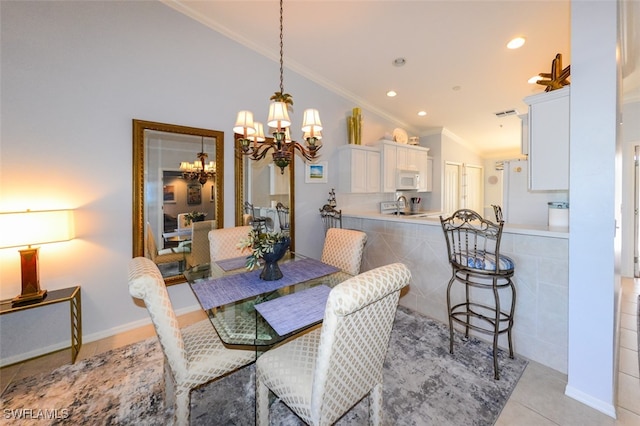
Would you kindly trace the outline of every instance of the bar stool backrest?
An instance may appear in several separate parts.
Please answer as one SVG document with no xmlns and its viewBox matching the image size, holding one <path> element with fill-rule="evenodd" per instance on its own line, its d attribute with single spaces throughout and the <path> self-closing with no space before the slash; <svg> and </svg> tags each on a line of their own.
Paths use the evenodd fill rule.
<svg viewBox="0 0 640 426">
<path fill-rule="evenodd" d="M 513 272 L 513 263 L 507 258 L 500 255 L 500 245 L 504 221 L 496 223 L 482 218 L 477 212 L 469 209 L 462 209 L 457 211 L 450 217 L 445 219 L 440 217 L 442 228 L 444 232 L 448 251 L 448 258 L 454 270 L 463 270 L 475 273 L 490 275 Z"/>
<path fill-rule="evenodd" d="M 321 217 L 325 228 L 325 234 L 329 228 L 342 228 L 341 215 L 341 210 L 337 210 L 329 204 L 325 204 L 320 210 Z"/>
</svg>

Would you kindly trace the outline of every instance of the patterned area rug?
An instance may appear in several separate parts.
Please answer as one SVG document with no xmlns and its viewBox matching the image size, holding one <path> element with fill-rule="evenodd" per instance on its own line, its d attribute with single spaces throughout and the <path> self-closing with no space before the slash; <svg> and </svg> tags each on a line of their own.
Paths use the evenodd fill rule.
<svg viewBox="0 0 640 426">
<path fill-rule="evenodd" d="M 442 324 L 400 307 L 397 313 L 384 372 L 385 425 L 490 425 L 494 424 L 527 364 L 523 358 L 509 359 L 504 350 L 499 353 L 500 381 L 493 380 L 491 345 L 476 339 L 462 340 L 457 334 L 453 356 L 448 351 L 448 328 Z M 3 418 L 7 419 L 8 409 L 16 416 L 20 412 L 31 420 L 11 421 L 11 424 L 48 424 L 155 425 L 166 424 L 171 414 L 165 407 L 162 377 L 162 354 L 156 339 L 148 340 L 108 352 L 76 364 L 63 366 L 49 374 L 29 378 L 11 385 L 2 396 Z M 191 423 L 197 425 L 254 425 L 254 368 L 253 364 L 192 392 Z M 276 399 L 271 408 L 271 425 L 300 425 L 304 424 L 281 402 Z M 338 425 L 368 425 L 368 398 L 365 398 L 339 421 Z"/>
</svg>

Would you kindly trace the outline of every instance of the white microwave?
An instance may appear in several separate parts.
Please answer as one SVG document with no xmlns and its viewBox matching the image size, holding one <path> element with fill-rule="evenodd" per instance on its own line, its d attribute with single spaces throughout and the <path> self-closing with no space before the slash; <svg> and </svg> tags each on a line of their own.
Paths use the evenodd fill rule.
<svg viewBox="0 0 640 426">
<path fill-rule="evenodd" d="M 408 170 L 398 169 L 396 176 L 396 190 L 419 190 L 419 183 L 420 175 L 418 171 L 412 170 Z"/>
</svg>

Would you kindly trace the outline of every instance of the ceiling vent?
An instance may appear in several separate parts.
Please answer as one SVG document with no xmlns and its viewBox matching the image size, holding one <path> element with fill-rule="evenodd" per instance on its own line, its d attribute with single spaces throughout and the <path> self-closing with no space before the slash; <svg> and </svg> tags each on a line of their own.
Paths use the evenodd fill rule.
<svg viewBox="0 0 640 426">
<path fill-rule="evenodd" d="M 517 115 L 518 113 L 519 112 L 515 109 L 511 109 L 507 110 L 494 113 L 496 117 L 501 118 L 506 116 Z"/>
</svg>

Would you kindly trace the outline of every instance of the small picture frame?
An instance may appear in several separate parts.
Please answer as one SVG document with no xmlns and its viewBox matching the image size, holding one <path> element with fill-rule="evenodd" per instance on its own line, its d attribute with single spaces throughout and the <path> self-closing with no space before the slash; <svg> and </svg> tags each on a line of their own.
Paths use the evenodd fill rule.
<svg viewBox="0 0 640 426">
<path fill-rule="evenodd" d="M 328 183 L 328 163 L 325 161 L 321 161 L 316 163 L 307 163 L 305 166 L 305 183 Z"/>
<path fill-rule="evenodd" d="M 164 186 L 163 187 L 163 202 L 167 204 L 172 203 L 176 203 L 176 197 L 175 186 L 173 185 L 166 185 Z"/>
<path fill-rule="evenodd" d="M 187 186 L 187 205 L 198 205 L 202 203 L 201 186 L 200 184 L 193 184 Z"/>
</svg>

